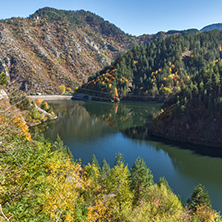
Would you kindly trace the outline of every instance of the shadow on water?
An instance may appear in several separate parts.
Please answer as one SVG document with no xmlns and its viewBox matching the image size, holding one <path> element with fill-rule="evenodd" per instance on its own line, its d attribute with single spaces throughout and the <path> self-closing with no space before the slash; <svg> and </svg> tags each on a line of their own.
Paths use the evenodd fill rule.
<svg viewBox="0 0 222 222">
<path fill-rule="evenodd" d="M 132 139 L 146 140 L 151 142 L 152 141 L 159 142 L 167 145 L 170 146 L 176 147 L 180 149 L 187 150 L 191 150 L 194 154 L 204 156 L 208 156 L 214 158 L 222 158 L 222 148 L 205 146 L 201 146 L 193 144 L 178 142 L 157 137 L 149 134 L 148 130 L 148 126 L 144 126 L 140 127 L 135 127 L 129 128 L 120 132 L 124 133 L 122 134 Z M 160 148 L 167 152 L 168 151 L 163 149 L 165 148 L 163 147 Z"/>
</svg>

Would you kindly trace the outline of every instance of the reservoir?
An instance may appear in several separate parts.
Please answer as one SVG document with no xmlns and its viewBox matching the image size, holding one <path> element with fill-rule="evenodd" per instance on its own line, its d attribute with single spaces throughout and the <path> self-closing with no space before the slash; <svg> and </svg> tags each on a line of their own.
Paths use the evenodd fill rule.
<svg viewBox="0 0 222 222">
<path fill-rule="evenodd" d="M 56 141 L 57 135 L 64 141 L 64 145 L 68 146 L 75 160 L 81 159 L 82 164 L 86 164 L 91 161 L 93 153 L 101 165 L 104 158 L 109 163 L 111 167 L 114 165 L 115 155 L 121 152 L 124 156 L 125 162 L 131 168 L 138 156 L 143 158 L 154 176 L 154 181 L 157 183 L 160 177 L 165 177 L 173 191 L 180 196 L 183 203 L 186 203 L 186 199 L 190 197 L 195 187 L 200 183 L 204 185 L 207 189 L 214 209 L 222 211 L 222 149 L 176 143 L 149 136 L 147 133 L 147 124 L 155 113 L 159 111 L 161 104 L 155 103 L 125 102 L 117 103 L 113 103 L 85 101 L 52 101 L 48 103 L 53 105 L 55 113 L 59 116 L 56 120 L 47 123 L 40 126 L 44 132 L 46 137 Z"/>
</svg>

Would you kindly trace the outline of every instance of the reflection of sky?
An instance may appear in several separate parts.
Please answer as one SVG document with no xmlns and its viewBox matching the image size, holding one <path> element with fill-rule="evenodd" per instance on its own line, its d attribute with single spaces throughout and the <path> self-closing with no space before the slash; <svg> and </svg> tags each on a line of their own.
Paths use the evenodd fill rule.
<svg viewBox="0 0 222 222">
<path fill-rule="evenodd" d="M 91 159 L 94 153 L 100 164 L 101 164 L 104 158 L 112 167 L 114 163 L 116 154 L 120 153 L 124 154 L 125 162 L 131 167 L 138 156 L 144 159 L 147 165 L 153 173 L 155 182 L 159 180 L 160 177 L 165 177 L 175 193 L 180 195 L 184 203 L 191 194 L 195 186 L 196 186 L 200 183 L 204 185 L 208 191 L 213 204 L 213 207 L 218 210 L 222 210 L 222 175 L 221 171 L 222 167 L 222 158 L 212 158 L 202 153 L 205 148 L 201 147 L 197 148 L 194 150 L 186 148 L 186 144 L 180 147 L 172 143 L 167 143 L 151 139 L 148 141 L 132 139 L 115 130 L 114 130 L 101 120 L 96 117 L 89 114 L 84 107 L 81 106 L 75 109 L 71 105 L 72 109 L 67 111 L 66 115 L 55 121 L 55 127 L 51 126 L 50 133 L 60 133 L 65 145 L 69 147 L 75 159 L 81 158 L 82 163 L 87 164 Z M 87 109 L 91 110 L 88 106 Z"/>
</svg>

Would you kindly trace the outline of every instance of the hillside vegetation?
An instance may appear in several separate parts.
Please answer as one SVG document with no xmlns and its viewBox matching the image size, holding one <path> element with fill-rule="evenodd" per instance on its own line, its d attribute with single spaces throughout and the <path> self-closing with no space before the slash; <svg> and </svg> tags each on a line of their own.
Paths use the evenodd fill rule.
<svg viewBox="0 0 222 222">
<path fill-rule="evenodd" d="M 195 34 L 181 35 L 171 35 L 165 38 L 159 38 L 144 45 L 135 47 L 116 60 L 111 66 L 107 67 L 93 76 L 89 78 L 87 83 L 83 84 L 79 91 L 95 96 L 111 99 L 124 99 L 147 100 L 153 98 L 163 100 L 180 91 L 183 85 L 187 85 L 190 83 L 190 79 L 196 76 L 203 67 L 212 61 L 218 61 L 218 59 L 222 57 L 221 47 L 222 43 L 222 32 L 215 29 L 214 31 Z"/>
<path fill-rule="evenodd" d="M 18 121 L 20 111 L 13 112 L 16 108 L 12 105 L 7 105 L 3 98 L 0 101 L 0 141 L 0 176 L 1 180 L 0 187 L 0 221 L 68 221 L 90 221 L 136 221 L 134 222 L 144 221 L 220 221 L 220 215 L 213 209 L 207 192 L 202 184 L 197 186 L 188 200 L 186 206 L 183 206 L 179 198 L 173 193 L 165 179 L 161 177 L 157 184 L 154 184 L 152 173 L 146 166 L 144 161 L 139 157 L 131 169 L 124 162 L 123 155 L 118 154 L 113 168 L 104 160 L 100 167 L 94 155 L 91 162 L 84 166 L 79 161 L 75 161 L 70 153 L 69 149 L 63 145 L 63 143 L 59 137 L 54 143 L 44 138 L 36 129 L 32 136 L 27 127 L 21 119 Z M 2 130 L 7 124 L 7 130 Z M 14 124 L 13 119 L 19 124 Z"/>
<path fill-rule="evenodd" d="M 222 129 L 222 88 L 221 90 L 222 82 L 222 60 L 213 62 L 204 67 L 199 73 L 199 74 L 193 77 L 188 85 L 183 85 L 180 92 L 176 94 L 170 103 L 172 104 L 161 113 L 154 118 L 153 123 L 150 127 L 150 132 L 155 135 L 178 141 L 182 141 L 205 145 L 212 146 L 222 147 L 221 131 Z"/>
</svg>

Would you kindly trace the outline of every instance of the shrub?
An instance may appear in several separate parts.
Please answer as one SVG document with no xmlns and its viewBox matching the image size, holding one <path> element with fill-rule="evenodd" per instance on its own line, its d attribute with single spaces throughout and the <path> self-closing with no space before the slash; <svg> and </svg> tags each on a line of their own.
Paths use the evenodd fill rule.
<svg viewBox="0 0 222 222">
<path fill-rule="evenodd" d="M 38 111 L 35 109 L 32 111 L 32 117 L 35 119 L 40 119 L 40 115 Z"/>
<path fill-rule="evenodd" d="M 66 90 L 66 87 L 64 85 L 60 85 L 59 88 L 60 95 L 61 93 L 62 95 L 65 94 Z"/>
</svg>

